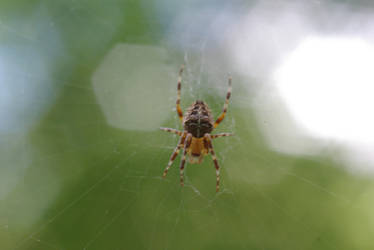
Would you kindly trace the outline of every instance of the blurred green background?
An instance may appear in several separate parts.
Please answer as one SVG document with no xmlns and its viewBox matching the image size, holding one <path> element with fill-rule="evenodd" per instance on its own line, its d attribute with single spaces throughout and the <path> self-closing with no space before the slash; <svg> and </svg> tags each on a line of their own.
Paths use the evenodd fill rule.
<svg viewBox="0 0 374 250">
<path fill-rule="evenodd" d="M 230 53 L 221 33 L 220 24 L 212 24 L 212 17 L 227 10 L 232 17 L 250 12 L 258 2 L 254 1 L 160 1 L 121 0 L 99 1 L 39 1 L 1 1 L 0 5 L 0 114 L 0 249 L 267 249 L 340 249 L 374 249 L 373 178 L 353 175 L 334 160 L 334 147 L 319 155 L 301 156 L 279 153 L 268 146 L 261 129 L 267 121 L 257 121 L 252 101 L 263 79 L 244 76 L 228 58 Z M 177 71 L 183 62 L 186 66 L 182 89 L 182 105 L 184 109 L 197 98 L 206 100 L 216 116 L 222 110 L 229 72 L 233 75 L 233 90 L 228 115 L 216 132 L 235 132 L 235 137 L 219 138 L 213 143 L 222 168 L 221 191 L 215 194 L 215 171 L 209 156 L 199 165 L 187 165 L 185 188 L 179 186 L 178 157 L 164 181 L 161 175 L 178 140 L 175 136 L 158 130 L 160 126 L 182 129 L 175 111 Z M 335 2 L 321 2 L 326 5 L 340 3 L 350 10 L 370 7 L 364 1 L 350 5 L 349 1 Z M 218 35 L 211 36 L 208 29 L 213 26 Z M 279 6 L 287 2 L 276 1 Z"/>
</svg>

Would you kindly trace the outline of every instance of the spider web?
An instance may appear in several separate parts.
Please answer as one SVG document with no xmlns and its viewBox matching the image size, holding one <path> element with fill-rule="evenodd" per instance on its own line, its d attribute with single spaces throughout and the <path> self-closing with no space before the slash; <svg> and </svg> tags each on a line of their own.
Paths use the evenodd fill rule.
<svg viewBox="0 0 374 250">
<path fill-rule="evenodd" d="M 285 2 L 278 2 L 269 9 L 263 2 L 243 1 L 233 4 L 222 1 L 175 3 L 167 0 L 150 3 L 143 1 L 65 1 L 25 3 L 18 6 L 5 2 L 0 21 L 0 85 L 2 89 L 0 104 L 2 118 L 0 146 L 1 163 L 0 174 L 0 249 L 362 249 L 371 247 L 374 220 L 371 216 L 373 179 L 358 177 L 346 172 L 334 159 L 336 147 L 332 144 L 324 154 L 295 155 L 278 152 L 269 147 L 262 128 L 269 126 L 276 129 L 281 127 L 256 115 L 256 108 L 261 105 L 261 93 L 272 90 L 265 77 L 275 66 L 271 52 L 287 50 L 279 40 L 266 45 L 274 51 L 253 48 L 253 57 L 246 66 L 232 59 L 233 38 L 242 16 L 258 15 L 252 10 L 264 9 L 263 24 L 250 36 L 261 37 L 263 30 L 271 24 L 271 16 L 285 10 Z M 160 177 L 177 142 L 178 137 L 158 130 L 160 126 L 182 129 L 175 110 L 177 72 L 181 63 L 185 64 L 182 87 L 182 109 L 197 99 L 206 100 L 216 118 L 223 107 L 229 73 L 233 76 L 233 91 L 227 116 L 216 132 L 233 132 L 236 136 L 214 140 L 214 146 L 221 168 L 221 191 L 215 194 L 215 171 L 211 159 L 207 156 L 201 165 L 186 165 L 184 189 L 179 186 L 179 156 L 164 180 Z M 313 3 L 313 7 L 321 11 L 320 3 Z M 294 28 L 302 31 L 307 25 Z"/>
</svg>

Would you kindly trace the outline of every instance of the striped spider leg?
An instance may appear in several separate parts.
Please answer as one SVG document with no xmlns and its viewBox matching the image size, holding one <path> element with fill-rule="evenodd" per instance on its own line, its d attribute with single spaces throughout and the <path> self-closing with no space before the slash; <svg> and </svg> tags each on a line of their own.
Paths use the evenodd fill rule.
<svg viewBox="0 0 374 250">
<path fill-rule="evenodd" d="M 165 178 L 169 169 L 171 166 L 173 162 L 179 153 L 180 150 L 184 143 L 186 137 L 186 133 L 184 132 L 182 133 L 181 131 L 181 135 L 178 143 L 171 156 L 167 166 L 164 171 L 163 174 L 163 178 Z M 169 130 L 165 130 L 163 131 L 167 131 Z M 180 132 L 179 130 L 178 132 Z"/>
<path fill-rule="evenodd" d="M 181 186 L 184 186 L 184 169 L 186 158 L 187 150 L 189 150 L 192 140 L 192 134 L 190 133 L 188 133 L 186 137 L 184 145 L 183 154 L 180 165 L 180 182 Z"/>
<path fill-rule="evenodd" d="M 213 160 L 216 171 L 216 192 L 220 191 L 219 190 L 220 176 L 220 169 L 215 153 L 213 148 L 211 135 L 207 133 L 204 137 L 204 142 L 205 146 L 208 150 L 211 155 L 212 159 Z"/>
<path fill-rule="evenodd" d="M 231 133 L 221 133 L 217 134 L 210 135 L 212 140 L 213 139 L 214 139 L 222 137 L 232 136 L 235 134 Z"/>
<path fill-rule="evenodd" d="M 224 119 L 227 112 L 228 104 L 229 104 L 229 100 L 231 96 L 232 86 L 232 78 L 230 75 L 228 82 L 229 87 L 226 95 L 226 99 L 224 105 L 223 110 L 221 114 L 217 119 L 214 124 L 214 128 L 216 128 L 223 120 Z"/>
</svg>

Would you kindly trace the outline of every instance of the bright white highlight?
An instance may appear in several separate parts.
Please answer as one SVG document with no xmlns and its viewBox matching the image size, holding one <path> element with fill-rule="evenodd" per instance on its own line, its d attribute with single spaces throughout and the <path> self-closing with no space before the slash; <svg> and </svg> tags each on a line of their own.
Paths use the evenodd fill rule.
<svg viewBox="0 0 374 250">
<path fill-rule="evenodd" d="M 318 137 L 334 139 L 347 142 L 369 145 L 374 143 L 374 45 L 360 39 L 352 38 L 322 38 L 317 37 L 307 39 L 293 52 L 287 57 L 284 63 L 276 72 L 274 76 L 277 86 L 289 109 L 297 122 L 307 129 L 309 133 Z"/>
</svg>

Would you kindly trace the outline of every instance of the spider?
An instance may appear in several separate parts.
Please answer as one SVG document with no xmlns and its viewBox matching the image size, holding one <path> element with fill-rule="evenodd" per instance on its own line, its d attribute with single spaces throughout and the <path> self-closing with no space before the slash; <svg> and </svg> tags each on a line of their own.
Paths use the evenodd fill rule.
<svg viewBox="0 0 374 250">
<path fill-rule="evenodd" d="M 207 104 L 200 100 L 196 100 L 188 109 L 184 116 L 180 104 L 182 75 L 184 67 L 183 64 L 179 70 L 179 74 L 177 86 L 177 91 L 176 110 L 185 130 L 181 131 L 171 128 L 160 128 L 161 130 L 176 134 L 180 137 L 179 141 L 171 156 L 167 166 L 163 173 L 163 177 L 165 178 L 170 167 L 177 156 L 181 148 L 183 147 L 183 153 L 180 165 L 180 182 L 181 186 L 184 186 L 184 169 L 186 160 L 186 156 L 188 153 L 189 163 L 201 163 L 205 155 L 210 153 L 216 170 L 216 192 L 219 192 L 220 174 L 220 168 L 212 144 L 212 139 L 227 136 L 232 136 L 232 133 L 221 133 L 212 135 L 211 133 L 223 120 L 226 114 L 229 101 L 231 94 L 231 84 L 232 80 L 229 76 L 228 83 L 228 90 L 222 113 L 220 115 L 214 123 L 212 114 Z"/>
</svg>

